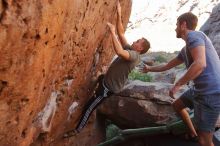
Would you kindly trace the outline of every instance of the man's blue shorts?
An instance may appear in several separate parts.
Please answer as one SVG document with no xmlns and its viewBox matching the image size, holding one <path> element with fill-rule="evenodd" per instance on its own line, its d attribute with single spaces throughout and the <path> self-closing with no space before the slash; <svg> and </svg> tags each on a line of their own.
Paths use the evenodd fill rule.
<svg viewBox="0 0 220 146">
<path fill-rule="evenodd" d="M 181 101 L 184 103 L 185 107 L 194 108 L 194 120 L 195 126 L 199 131 L 210 132 L 214 132 L 216 125 L 216 123 L 219 117 L 220 111 L 220 94 L 202 95 L 198 95 L 193 89 L 189 89 L 180 96 Z"/>
</svg>

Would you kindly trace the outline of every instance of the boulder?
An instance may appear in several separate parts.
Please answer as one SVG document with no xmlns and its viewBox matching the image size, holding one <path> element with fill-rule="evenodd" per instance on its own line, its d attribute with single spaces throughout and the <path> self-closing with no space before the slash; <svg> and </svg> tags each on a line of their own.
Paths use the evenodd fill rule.
<svg viewBox="0 0 220 146">
<path fill-rule="evenodd" d="M 100 106 L 98 111 L 104 115 L 114 123 L 121 128 L 136 128 L 163 125 L 167 124 L 176 120 L 177 118 L 176 114 L 173 109 L 171 105 L 173 99 L 169 97 L 169 88 L 173 85 L 168 83 L 154 82 L 155 83 L 145 82 L 135 80 L 127 84 L 122 92 L 116 95 L 114 95 L 106 99 L 102 105 Z M 179 95 L 185 91 L 183 88 L 178 94 Z"/>
</svg>

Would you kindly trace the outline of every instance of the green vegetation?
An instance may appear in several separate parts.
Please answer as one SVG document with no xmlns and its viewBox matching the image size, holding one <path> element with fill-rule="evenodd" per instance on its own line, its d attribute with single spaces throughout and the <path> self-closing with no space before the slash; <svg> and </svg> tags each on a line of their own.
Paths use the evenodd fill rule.
<svg viewBox="0 0 220 146">
<path fill-rule="evenodd" d="M 127 77 L 131 80 L 138 80 L 146 82 L 151 82 L 153 79 L 153 77 L 148 74 L 139 72 L 138 70 L 133 70 L 129 75 L 129 77 Z"/>
<path fill-rule="evenodd" d="M 159 55 L 155 57 L 155 61 L 161 63 L 167 62 L 167 58 L 166 57 L 162 55 Z"/>
</svg>

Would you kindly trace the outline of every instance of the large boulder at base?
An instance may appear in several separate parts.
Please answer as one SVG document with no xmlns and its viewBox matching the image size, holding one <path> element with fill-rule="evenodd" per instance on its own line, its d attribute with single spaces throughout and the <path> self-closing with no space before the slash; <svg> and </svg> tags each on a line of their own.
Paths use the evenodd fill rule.
<svg viewBox="0 0 220 146">
<path fill-rule="evenodd" d="M 103 114 L 121 128 L 132 128 L 143 127 L 163 125 L 170 123 L 177 119 L 176 113 L 174 111 L 171 105 L 173 99 L 169 97 L 169 89 L 173 84 L 156 82 L 152 83 L 148 82 L 143 82 L 136 80 L 137 81 L 132 81 L 128 84 L 127 84 L 122 92 L 116 95 L 114 95 L 106 99 L 103 104 L 99 108 L 99 112 Z M 177 97 L 182 93 L 183 93 L 185 89 L 181 89 Z"/>
</svg>

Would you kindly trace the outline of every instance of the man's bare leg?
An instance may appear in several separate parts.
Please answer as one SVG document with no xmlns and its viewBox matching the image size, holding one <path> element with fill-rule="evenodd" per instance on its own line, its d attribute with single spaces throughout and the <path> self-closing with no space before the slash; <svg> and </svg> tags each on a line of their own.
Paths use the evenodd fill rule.
<svg viewBox="0 0 220 146">
<path fill-rule="evenodd" d="M 181 117 L 183 121 L 188 127 L 190 131 L 190 135 L 191 137 L 195 137 L 198 136 L 196 131 L 191 120 L 189 115 L 186 109 L 185 108 L 184 104 L 183 103 L 180 99 L 176 99 L 178 100 L 174 101 L 173 105 L 172 103 L 174 109 Z"/>
</svg>

